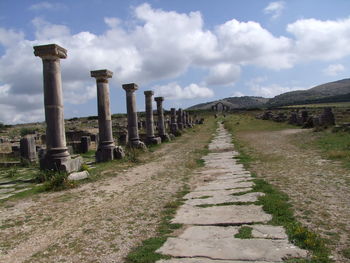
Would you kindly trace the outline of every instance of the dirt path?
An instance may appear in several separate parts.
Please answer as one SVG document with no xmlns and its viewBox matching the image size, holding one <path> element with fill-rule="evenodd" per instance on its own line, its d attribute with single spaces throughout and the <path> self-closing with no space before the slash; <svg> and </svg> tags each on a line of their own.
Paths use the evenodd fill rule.
<svg viewBox="0 0 350 263">
<path fill-rule="evenodd" d="M 339 163 L 323 159 L 320 153 L 312 149 L 305 149 L 305 147 L 300 147 L 304 142 L 312 138 L 311 131 L 293 129 L 289 130 L 270 132 L 247 132 L 238 134 L 239 139 L 243 140 L 250 148 L 257 161 L 253 163 L 251 171 L 255 172 L 258 176 L 266 179 L 270 182 L 289 195 L 299 221 L 308 226 L 316 232 L 331 240 L 330 246 L 336 262 L 349 262 L 349 259 L 342 257 L 340 250 L 350 247 L 350 190 L 349 181 L 350 175 L 349 171 L 342 168 Z"/>
<path fill-rule="evenodd" d="M 202 150 L 209 140 L 212 130 L 207 125 L 196 128 L 202 131 L 195 133 L 190 131 L 174 142 L 164 145 L 152 154 L 152 161 L 129 169 L 115 176 L 92 183 L 85 184 L 78 188 L 57 193 L 42 194 L 31 199 L 9 202 L 0 208 L 0 262 L 123 262 L 123 258 L 127 255 L 131 248 L 139 244 L 143 240 L 153 235 L 160 218 L 160 213 L 166 203 L 171 200 L 174 193 L 181 189 L 190 171 L 194 166 L 195 151 Z"/>
</svg>

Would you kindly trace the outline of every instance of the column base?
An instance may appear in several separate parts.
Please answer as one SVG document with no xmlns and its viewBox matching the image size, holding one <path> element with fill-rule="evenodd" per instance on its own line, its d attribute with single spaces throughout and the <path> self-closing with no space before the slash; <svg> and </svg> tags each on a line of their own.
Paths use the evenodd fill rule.
<svg viewBox="0 0 350 263">
<path fill-rule="evenodd" d="M 184 127 L 185 126 L 181 123 L 178 123 L 178 127 L 181 131 Z"/>
<path fill-rule="evenodd" d="M 163 134 L 165 135 L 160 135 L 161 141 L 163 142 L 167 142 L 171 141 L 169 134 Z"/>
<path fill-rule="evenodd" d="M 121 159 L 125 157 L 125 154 L 123 149 L 119 146 L 112 146 L 114 147 L 103 148 L 99 148 L 96 152 L 95 154 L 96 162 L 105 162 L 110 161 L 116 159 Z"/>
<path fill-rule="evenodd" d="M 156 145 L 161 143 L 162 141 L 160 137 L 150 137 L 146 139 L 146 144 L 149 145 Z"/>
<path fill-rule="evenodd" d="M 83 158 L 79 156 L 75 157 L 76 158 L 71 158 L 71 156 L 65 157 L 60 159 L 56 158 L 51 158 L 53 157 L 46 153 L 41 156 L 40 161 L 40 169 L 45 170 L 52 170 L 70 173 L 75 171 L 79 171 L 80 170 L 83 163 Z"/>
<path fill-rule="evenodd" d="M 142 141 L 138 140 L 132 140 L 134 141 L 129 141 L 129 144 L 128 145 L 133 148 L 137 148 L 139 149 L 146 150 L 147 148 L 146 146 Z"/>
</svg>

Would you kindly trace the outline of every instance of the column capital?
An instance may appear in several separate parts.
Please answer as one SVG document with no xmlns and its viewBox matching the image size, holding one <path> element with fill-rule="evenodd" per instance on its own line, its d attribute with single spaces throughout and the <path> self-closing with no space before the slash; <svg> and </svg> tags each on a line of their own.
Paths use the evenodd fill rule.
<svg viewBox="0 0 350 263">
<path fill-rule="evenodd" d="M 113 72 L 109 70 L 105 69 L 100 70 L 90 71 L 91 78 L 92 77 L 96 78 L 97 81 L 108 82 L 108 78 L 112 78 L 113 74 Z"/>
<path fill-rule="evenodd" d="M 153 96 L 154 94 L 155 93 L 151 90 L 146 90 L 148 91 L 144 91 L 144 95 L 147 96 Z"/>
<path fill-rule="evenodd" d="M 133 92 L 137 90 L 138 89 L 138 85 L 134 83 L 131 83 L 127 84 L 123 84 L 122 87 L 125 91 L 128 91 Z"/>
<path fill-rule="evenodd" d="M 164 101 L 164 97 L 155 97 L 154 100 L 158 103 Z"/>
<path fill-rule="evenodd" d="M 50 44 L 46 45 L 34 46 L 34 55 L 42 58 L 43 59 L 55 59 L 59 58 L 64 59 L 67 57 L 67 50 L 56 44 Z"/>
</svg>

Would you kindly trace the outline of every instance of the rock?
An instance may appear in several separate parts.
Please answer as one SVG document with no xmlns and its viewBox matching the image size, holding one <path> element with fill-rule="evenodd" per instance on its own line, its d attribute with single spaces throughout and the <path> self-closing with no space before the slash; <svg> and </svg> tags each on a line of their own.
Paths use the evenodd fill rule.
<svg viewBox="0 0 350 263">
<path fill-rule="evenodd" d="M 85 179 L 89 177 L 89 175 L 88 171 L 81 171 L 83 172 L 78 172 L 72 173 L 68 176 L 68 180 L 72 181 L 76 181 Z"/>
</svg>

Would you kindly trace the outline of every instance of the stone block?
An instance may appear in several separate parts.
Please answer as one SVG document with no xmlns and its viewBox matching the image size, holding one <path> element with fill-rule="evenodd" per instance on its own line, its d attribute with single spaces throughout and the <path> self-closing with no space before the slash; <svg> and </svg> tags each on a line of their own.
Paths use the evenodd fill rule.
<svg viewBox="0 0 350 263">
<path fill-rule="evenodd" d="M 72 181 L 76 181 L 85 179 L 89 177 L 89 175 L 88 171 L 81 171 L 83 172 L 78 172 L 72 173 L 68 176 L 68 180 Z"/>
</svg>

